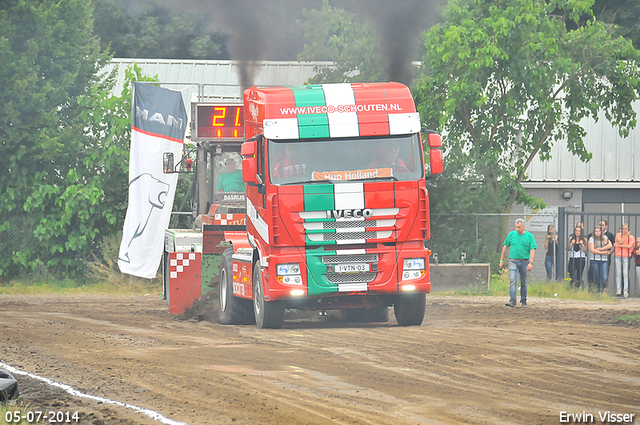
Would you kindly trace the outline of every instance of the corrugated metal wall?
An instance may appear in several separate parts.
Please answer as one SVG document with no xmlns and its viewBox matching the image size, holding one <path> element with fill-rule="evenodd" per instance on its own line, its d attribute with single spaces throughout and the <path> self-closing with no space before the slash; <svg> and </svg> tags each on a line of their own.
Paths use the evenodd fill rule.
<svg viewBox="0 0 640 425">
<path fill-rule="evenodd" d="M 117 78 L 116 87 L 121 88 L 124 83 L 124 70 L 128 67 L 132 67 L 134 63 L 141 68 L 144 73 L 151 76 L 157 76 L 163 87 L 175 90 L 183 91 L 183 97 L 192 101 L 240 101 L 240 85 L 238 75 L 238 63 L 234 61 L 180 60 L 145 59 L 112 59 L 107 71 L 117 70 Z M 315 67 L 319 65 L 330 66 L 331 62 L 316 62 L 300 63 L 292 61 L 261 61 L 256 63 L 257 70 L 255 81 L 256 85 L 270 86 L 277 85 L 299 85 L 303 84 L 316 74 Z"/>
<path fill-rule="evenodd" d="M 592 119 L 583 119 L 582 124 L 586 131 L 585 143 L 587 150 L 593 154 L 593 158 L 587 163 L 581 162 L 579 158 L 569 152 L 565 141 L 557 142 L 552 149 L 552 159 L 546 162 L 541 162 L 538 157 L 532 162 L 528 170 L 529 182 L 629 182 L 640 181 L 640 128 L 636 127 L 625 139 L 619 135 L 617 128 L 612 127 L 601 112 L 597 123 Z M 640 102 L 636 102 L 634 106 L 636 113 L 640 113 Z"/>
</svg>

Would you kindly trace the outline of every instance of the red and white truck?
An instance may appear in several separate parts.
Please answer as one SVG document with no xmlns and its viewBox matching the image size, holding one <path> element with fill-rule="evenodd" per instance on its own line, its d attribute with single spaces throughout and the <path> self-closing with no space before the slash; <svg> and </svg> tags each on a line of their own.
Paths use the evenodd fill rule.
<svg viewBox="0 0 640 425">
<path fill-rule="evenodd" d="M 283 324 L 285 309 L 339 310 L 346 319 L 387 321 L 391 305 L 399 325 L 420 325 L 425 314 L 426 294 L 430 292 L 429 251 L 424 244 L 430 237 L 429 198 L 425 180 L 442 171 L 441 137 L 433 132 L 424 132 L 429 150 L 429 167 L 425 168 L 420 118 L 408 88 L 400 83 L 347 83 L 286 87 L 251 87 L 244 92 L 243 116 L 244 138 L 241 144 L 242 179 L 246 184 L 246 216 L 229 215 L 236 225 L 225 229 L 219 203 L 211 202 L 203 218 L 202 256 L 222 251 L 218 283 L 219 317 L 222 324 L 256 323 L 260 328 L 279 328 Z M 232 149 L 219 140 L 211 142 L 209 150 L 222 152 Z M 218 244 L 223 238 L 228 246 Z"/>
</svg>

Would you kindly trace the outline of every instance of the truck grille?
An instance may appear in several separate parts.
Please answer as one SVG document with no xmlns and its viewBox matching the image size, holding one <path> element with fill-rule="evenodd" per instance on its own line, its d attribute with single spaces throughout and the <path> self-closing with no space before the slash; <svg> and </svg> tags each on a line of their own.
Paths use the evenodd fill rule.
<svg viewBox="0 0 640 425">
<path fill-rule="evenodd" d="M 335 274 L 326 274 L 327 280 L 331 283 L 335 284 L 346 283 L 368 283 L 374 280 L 377 274 L 378 273 L 372 272 L 368 272 L 364 273 L 357 273 Z"/>
<path fill-rule="evenodd" d="M 376 231 L 354 232 L 319 233 L 307 234 L 308 239 L 315 242 L 328 241 L 358 241 L 367 239 L 371 240 L 389 238 L 392 234 L 392 230 L 387 231 Z"/>
<path fill-rule="evenodd" d="M 330 264 L 353 263 L 357 263 L 361 262 L 370 263 L 378 263 L 378 254 L 353 254 L 351 255 L 342 255 L 322 256 L 322 264 Z"/>
<path fill-rule="evenodd" d="M 352 232 L 350 233 L 328 233 L 322 234 L 324 242 L 325 241 L 352 240 L 357 239 L 372 239 L 377 238 L 377 232 Z"/>
<path fill-rule="evenodd" d="M 298 213 L 303 222 L 302 222 L 307 239 L 314 242 L 330 242 L 339 241 L 338 243 L 348 244 L 350 240 L 356 243 L 363 243 L 365 239 L 371 242 L 378 240 L 383 240 L 391 238 L 396 230 L 397 222 L 396 216 L 399 214 L 399 208 L 384 208 L 382 209 L 372 209 L 372 216 L 367 218 L 349 218 L 332 220 L 327 218 L 327 211 L 304 211 Z"/>
<path fill-rule="evenodd" d="M 374 280 L 377 275 L 376 268 L 379 259 L 378 254 L 347 254 L 343 255 L 329 255 L 321 257 L 322 263 L 330 266 L 335 264 L 356 263 L 372 263 L 372 268 L 374 271 L 358 273 L 327 273 L 326 277 L 329 282 L 334 284 L 351 283 L 368 283 Z"/>
<path fill-rule="evenodd" d="M 342 221 L 326 222 L 322 223 L 324 229 L 353 228 L 378 227 L 377 220 L 368 220 L 366 221 Z"/>
</svg>

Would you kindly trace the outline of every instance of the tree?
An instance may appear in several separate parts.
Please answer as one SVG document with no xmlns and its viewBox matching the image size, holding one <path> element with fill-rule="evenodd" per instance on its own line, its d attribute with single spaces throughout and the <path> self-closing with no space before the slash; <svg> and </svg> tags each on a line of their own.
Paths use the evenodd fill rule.
<svg viewBox="0 0 640 425">
<path fill-rule="evenodd" d="M 138 2 L 125 9 L 120 0 L 94 0 L 95 10 L 94 16 L 95 22 L 94 34 L 99 37 L 102 49 L 112 51 L 115 57 L 124 58 L 210 59 L 228 59 L 229 55 L 224 49 L 225 38 L 222 34 L 208 29 L 209 22 L 208 15 L 199 10 L 185 7 L 171 9 L 152 2 Z"/>
<path fill-rule="evenodd" d="M 640 3 L 636 0 L 596 0 L 593 7 L 594 14 L 599 20 L 617 25 L 617 32 L 624 37 L 629 39 L 633 42 L 635 49 L 640 49 Z"/>
<path fill-rule="evenodd" d="M 109 57 L 101 52 L 97 41 L 92 35 L 92 9 L 86 0 L 7 0 L 0 4 L 0 78 L 4 82 L 0 88 L 0 259 L 0 278 L 12 277 L 22 271 L 42 270 L 48 273 L 81 274 L 87 262 L 98 254 L 101 239 L 118 231 L 126 209 L 127 166 L 130 120 L 130 100 L 126 89 L 122 98 L 112 97 L 113 78 L 102 78 L 99 73 Z"/>
<path fill-rule="evenodd" d="M 447 159 L 457 174 L 449 177 L 470 181 L 481 181 L 500 212 L 508 212 L 514 201 L 534 206 L 542 202 L 528 196 L 520 185 L 531 162 L 538 154 L 542 160 L 549 159 L 553 143 L 566 141 L 569 150 L 586 162 L 592 157 L 583 144 L 585 130 L 579 125 L 583 117 L 597 118 L 598 111 L 604 111 L 609 122 L 619 127 L 621 135 L 626 135 L 637 122 L 631 103 L 640 95 L 638 64 L 638 53 L 629 41 L 614 35 L 610 26 L 593 18 L 591 11 L 593 0 L 455 0 L 445 13 L 445 22 L 431 28 L 425 39 L 426 52 L 422 74 L 414 92 L 422 116 L 431 128 L 445 132 L 447 144 Z"/>
<path fill-rule="evenodd" d="M 303 11 L 304 20 L 299 20 L 298 25 L 304 30 L 305 38 L 309 44 L 305 44 L 303 51 L 298 56 L 298 61 L 332 61 L 335 65 L 320 68 L 317 75 L 309 81 L 313 83 L 338 82 L 353 82 L 380 81 L 384 80 L 384 68 L 370 23 L 365 20 L 363 16 L 329 4 L 328 0 L 324 0 L 321 10 L 307 9 Z"/>
</svg>

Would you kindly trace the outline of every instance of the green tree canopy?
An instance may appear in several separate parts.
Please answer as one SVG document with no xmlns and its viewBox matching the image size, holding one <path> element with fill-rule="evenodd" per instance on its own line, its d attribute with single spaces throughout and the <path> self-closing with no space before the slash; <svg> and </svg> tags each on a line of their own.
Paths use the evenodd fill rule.
<svg viewBox="0 0 640 425">
<path fill-rule="evenodd" d="M 169 8 L 153 2 L 142 2 L 132 3 L 125 9 L 121 0 L 92 0 L 95 6 L 94 21 L 94 34 L 99 37 L 102 49 L 111 51 L 115 57 L 124 58 L 195 59 L 230 59 L 224 47 L 226 36 L 210 29 L 210 15 L 198 9 L 190 8 L 190 2 L 179 8 Z"/>
<path fill-rule="evenodd" d="M 594 16 L 599 20 L 617 25 L 617 33 L 633 41 L 635 49 L 640 49 L 640 2 L 636 0 L 596 0 L 593 7 Z"/>
<path fill-rule="evenodd" d="M 459 179 L 482 182 L 499 210 L 507 212 L 514 201 L 535 205 L 536 201 L 525 194 L 520 184 L 531 161 L 538 155 L 544 160 L 549 158 L 553 143 L 567 143 L 569 150 L 585 161 L 591 158 L 583 143 L 585 132 L 579 121 L 585 117 L 597 118 L 598 111 L 604 111 L 606 117 L 624 135 L 637 123 L 632 103 L 639 95 L 638 53 L 629 40 L 614 35 L 610 26 L 591 17 L 592 0 L 453 0 L 445 14 L 445 22 L 434 27 L 426 34 L 424 68 L 415 92 L 421 115 L 431 128 L 439 130 L 446 134 L 447 160 Z"/>
<path fill-rule="evenodd" d="M 303 50 L 298 56 L 298 61 L 329 61 L 334 62 L 335 66 L 318 69 L 318 75 L 311 80 L 311 83 L 384 81 L 385 77 L 384 72 L 385 68 L 380 56 L 371 25 L 363 16 L 329 4 L 328 0 L 324 0 L 321 9 L 305 9 L 303 13 L 304 19 L 297 22 L 304 32 L 306 43 Z"/>
<path fill-rule="evenodd" d="M 97 39 L 92 36 L 92 8 L 87 0 L 8 0 L 0 3 L 0 77 L 3 83 L 0 87 L 0 209 L 0 278 L 6 278 L 25 270 L 46 270 L 50 272 L 81 273 L 86 261 L 98 253 L 101 240 L 120 229 L 126 207 L 127 185 L 127 165 L 130 122 L 130 102 L 128 90 L 120 98 L 110 95 L 114 79 L 98 75 L 108 58 L 100 49 Z"/>
</svg>

